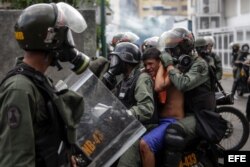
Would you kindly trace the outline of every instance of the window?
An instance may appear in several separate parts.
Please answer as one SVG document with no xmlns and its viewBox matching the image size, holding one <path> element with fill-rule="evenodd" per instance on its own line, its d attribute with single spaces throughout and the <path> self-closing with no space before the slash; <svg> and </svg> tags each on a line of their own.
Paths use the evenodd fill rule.
<svg viewBox="0 0 250 167">
<path fill-rule="evenodd" d="M 171 11 L 177 11 L 177 7 L 173 7 L 172 6 Z"/>
<path fill-rule="evenodd" d="M 214 43 L 213 48 L 216 49 L 217 47 L 217 36 L 214 36 Z"/>
<path fill-rule="evenodd" d="M 237 40 L 239 41 L 243 41 L 243 32 L 242 31 L 238 31 L 237 34 Z"/>
<path fill-rule="evenodd" d="M 229 37 L 229 43 L 234 42 L 234 38 L 233 34 L 230 34 Z"/>
<path fill-rule="evenodd" d="M 209 0 L 203 0 L 203 4 L 208 5 L 209 4 Z"/>
<path fill-rule="evenodd" d="M 241 0 L 241 13 L 244 14 L 249 13 L 250 11 L 250 1 L 248 0 Z"/>
<path fill-rule="evenodd" d="M 181 10 L 187 10 L 187 6 L 181 6 Z"/>
<path fill-rule="evenodd" d="M 143 10 L 146 11 L 150 10 L 150 7 L 145 7 L 144 5 Z"/>
<path fill-rule="evenodd" d="M 228 53 L 226 51 L 224 54 L 224 63 L 225 65 L 229 65 Z"/>
<path fill-rule="evenodd" d="M 222 49 L 222 40 L 221 36 L 218 36 L 218 41 L 219 49 Z"/>
<path fill-rule="evenodd" d="M 226 34 L 224 37 L 224 49 L 227 49 L 228 47 L 228 36 Z"/>
<path fill-rule="evenodd" d="M 207 17 L 203 17 L 202 19 L 201 17 L 200 23 L 200 27 L 201 29 L 205 29 L 209 28 L 209 18 Z"/>
<path fill-rule="evenodd" d="M 211 20 L 211 27 L 209 28 L 218 28 L 219 26 L 219 17 L 212 17 Z"/>
<path fill-rule="evenodd" d="M 250 31 L 247 31 L 246 34 L 246 40 L 249 41 L 250 41 Z"/>
</svg>

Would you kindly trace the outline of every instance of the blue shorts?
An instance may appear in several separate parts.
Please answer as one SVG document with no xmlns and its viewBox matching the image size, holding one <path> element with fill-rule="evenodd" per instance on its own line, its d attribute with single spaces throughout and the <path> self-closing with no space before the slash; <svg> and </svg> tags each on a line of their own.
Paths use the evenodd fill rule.
<svg viewBox="0 0 250 167">
<path fill-rule="evenodd" d="M 165 133 L 165 129 L 172 123 L 176 122 L 176 119 L 172 118 L 163 118 L 165 119 L 160 119 L 160 121 L 159 125 L 144 136 L 143 137 L 142 139 L 146 142 L 151 150 L 152 151 L 155 153 L 156 153 L 163 148 L 164 138 Z"/>
</svg>

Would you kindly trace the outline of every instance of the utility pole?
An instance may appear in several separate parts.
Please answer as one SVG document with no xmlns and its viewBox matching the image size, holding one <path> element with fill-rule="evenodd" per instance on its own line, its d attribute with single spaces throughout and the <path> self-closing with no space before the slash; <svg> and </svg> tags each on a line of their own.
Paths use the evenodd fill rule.
<svg viewBox="0 0 250 167">
<path fill-rule="evenodd" d="M 101 0 L 101 10 L 100 14 L 101 12 L 101 18 L 100 16 L 101 20 L 101 36 L 102 52 L 102 56 L 106 58 L 107 57 L 107 53 L 106 40 L 105 31 L 106 21 L 106 17 L 105 4 L 105 0 Z"/>
</svg>

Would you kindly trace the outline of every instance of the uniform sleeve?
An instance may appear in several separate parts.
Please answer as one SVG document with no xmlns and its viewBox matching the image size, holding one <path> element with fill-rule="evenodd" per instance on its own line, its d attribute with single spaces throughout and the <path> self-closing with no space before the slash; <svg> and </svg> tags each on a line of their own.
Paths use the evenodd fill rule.
<svg viewBox="0 0 250 167">
<path fill-rule="evenodd" d="M 149 75 L 142 73 L 138 79 L 136 85 L 135 89 L 135 93 L 136 105 L 132 106 L 130 109 L 130 110 L 136 117 L 139 121 L 143 122 L 149 120 L 153 114 L 154 110 L 154 106 L 153 89 L 153 83 Z"/>
<path fill-rule="evenodd" d="M 34 133 L 32 123 L 31 108 L 35 107 L 32 105 L 33 101 L 31 97 L 28 93 L 23 90 L 12 89 L 6 91 L 0 95 L 1 106 L 0 109 L 0 149 L 1 147 L 0 156 L 0 166 L 23 167 L 35 167 L 35 154 Z"/>
<path fill-rule="evenodd" d="M 180 73 L 177 69 L 173 69 L 169 71 L 169 76 L 171 81 L 175 86 L 177 89 L 184 92 L 192 89 L 204 83 L 208 80 L 209 80 L 208 73 L 208 67 L 205 61 L 195 61 L 187 73 Z"/>
<path fill-rule="evenodd" d="M 223 73 L 222 64 L 221 58 L 217 55 L 215 53 L 214 58 L 216 70 L 216 76 L 218 80 L 221 80 L 222 78 Z"/>
</svg>

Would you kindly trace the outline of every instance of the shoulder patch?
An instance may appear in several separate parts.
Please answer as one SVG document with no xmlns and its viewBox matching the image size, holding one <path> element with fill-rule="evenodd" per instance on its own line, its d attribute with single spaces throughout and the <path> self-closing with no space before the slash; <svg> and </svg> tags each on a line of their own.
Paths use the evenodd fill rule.
<svg viewBox="0 0 250 167">
<path fill-rule="evenodd" d="M 17 128 L 19 126 L 21 119 L 21 115 L 20 111 L 17 107 L 13 106 L 12 106 L 8 108 L 7 114 L 8 120 L 8 124 L 11 129 Z"/>
</svg>

